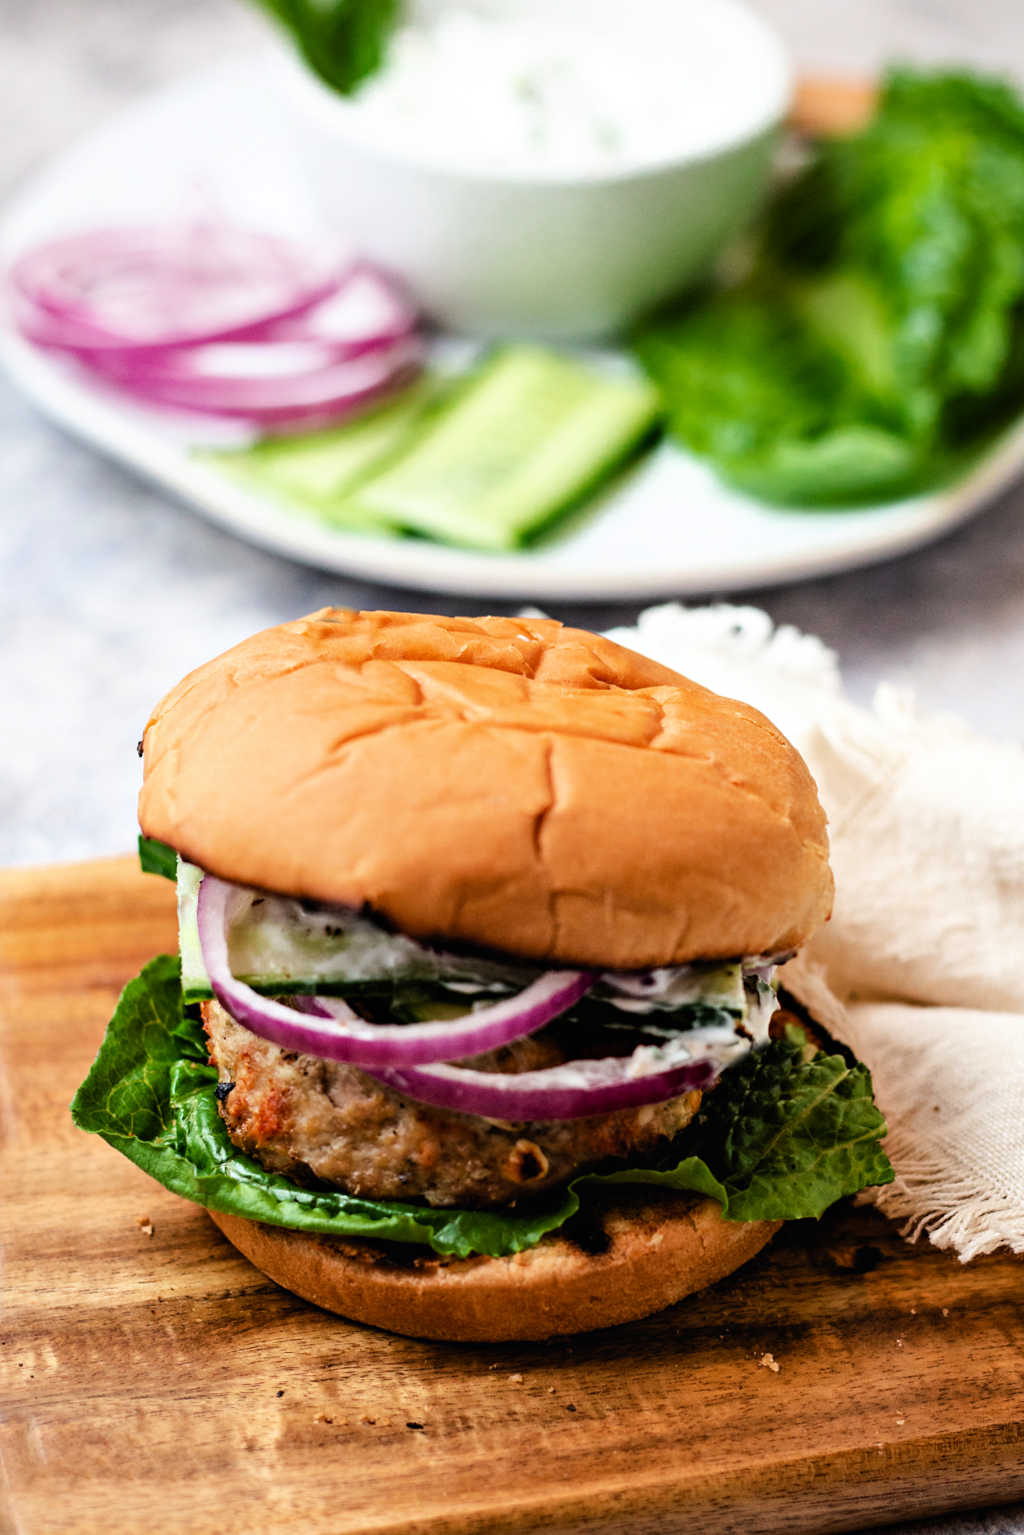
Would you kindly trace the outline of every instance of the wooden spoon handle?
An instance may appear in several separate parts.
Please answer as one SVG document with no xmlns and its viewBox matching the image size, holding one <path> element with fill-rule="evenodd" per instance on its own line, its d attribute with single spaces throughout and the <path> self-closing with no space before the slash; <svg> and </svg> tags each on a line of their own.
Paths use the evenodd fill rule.
<svg viewBox="0 0 1024 1535">
<path fill-rule="evenodd" d="M 806 76 L 798 81 L 789 117 L 789 125 L 798 132 L 810 137 L 838 136 L 856 131 L 866 125 L 873 113 L 877 100 L 877 85 L 862 78 L 848 77 Z"/>
</svg>

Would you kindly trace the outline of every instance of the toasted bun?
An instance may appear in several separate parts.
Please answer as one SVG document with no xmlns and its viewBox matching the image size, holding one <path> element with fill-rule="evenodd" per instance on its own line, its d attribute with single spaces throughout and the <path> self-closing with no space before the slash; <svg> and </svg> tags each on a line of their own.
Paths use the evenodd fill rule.
<svg viewBox="0 0 1024 1535">
<path fill-rule="evenodd" d="M 545 619 L 469 618 L 327 610 L 260 633 L 189 675 L 159 706 L 146 728 L 140 822 L 146 835 L 165 841 L 210 872 L 236 882 L 354 907 L 366 905 L 411 935 L 462 940 L 545 961 L 625 969 L 787 949 L 801 944 L 829 914 L 832 894 L 824 819 L 808 769 L 783 736 L 756 709 L 718 696 L 607 639 Z"/>
<path fill-rule="evenodd" d="M 725 1221 L 716 1201 L 654 1191 L 620 1190 L 601 1208 L 597 1245 L 578 1246 L 562 1233 L 550 1233 L 537 1246 L 510 1257 L 449 1260 L 428 1256 L 396 1261 L 368 1243 L 346 1242 L 252 1222 L 216 1211 L 209 1212 L 221 1231 L 252 1263 L 279 1284 L 307 1300 L 356 1321 L 414 1337 L 454 1341 L 536 1340 L 619 1324 L 647 1316 L 723 1278 L 756 1254 L 782 1223 Z"/>
</svg>

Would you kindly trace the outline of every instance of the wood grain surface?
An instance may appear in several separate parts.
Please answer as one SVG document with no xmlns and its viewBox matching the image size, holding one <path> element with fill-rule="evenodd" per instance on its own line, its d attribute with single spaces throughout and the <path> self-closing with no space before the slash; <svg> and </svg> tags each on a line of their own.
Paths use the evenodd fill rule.
<svg viewBox="0 0 1024 1535">
<path fill-rule="evenodd" d="M 242 1260 L 199 1209 L 170 1195 L 98 1139 L 75 1131 L 66 1107 L 95 1050 L 120 986 L 151 954 L 174 945 L 173 891 L 126 860 L 0 874 L 0 999 L 4 1304 L 2 1326 L 2 1530 L 42 1532 L 375 1532 L 578 1531 L 827 1532 L 1024 1495 L 1024 1267 L 1004 1257 L 964 1265 L 928 1247 L 909 1247 L 874 1211 L 845 1208 L 820 1223 L 791 1224 L 757 1260 L 715 1288 L 645 1322 L 552 1345 L 458 1346 L 419 1343 L 348 1324 L 285 1294 Z"/>
</svg>

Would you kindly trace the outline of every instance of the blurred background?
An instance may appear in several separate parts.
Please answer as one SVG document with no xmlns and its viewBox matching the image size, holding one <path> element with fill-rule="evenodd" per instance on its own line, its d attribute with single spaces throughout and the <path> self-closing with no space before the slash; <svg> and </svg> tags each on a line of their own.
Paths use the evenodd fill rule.
<svg viewBox="0 0 1024 1535">
<path fill-rule="evenodd" d="M 0 369 L 0 865 L 61 862 L 128 851 L 134 844 L 139 765 L 135 748 L 153 704 L 187 671 L 254 631 L 327 605 L 463 612 L 515 612 L 523 604 L 378 585 L 312 569 L 233 537 L 183 503 L 49 423 Z M 819 636 L 836 654 L 852 697 L 867 704 L 882 680 L 911 689 L 928 710 L 951 711 L 988 735 L 1013 741 L 1024 737 L 1024 478 L 960 528 L 909 554 L 844 574 L 703 598 L 755 605 L 773 620 Z M 271 26 L 252 4 L 227 0 L 0 0 L 0 212 L 53 158 L 164 83 L 267 46 Z M 750 0 L 784 38 L 799 71 L 869 78 L 893 60 L 970 65 L 1024 82 L 1024 14 L 1016 0 Z M 1022 1535 L 1024 1512 L 1020 1508 L 909 1526 L 922 1535 Z M 642 604 L 548 602 L 545 610 L 567 622 L 601 629 L 634 622 Z"/>
<path fill-rule="evenodd" d="M 47 423 L 0 375 L 0 696 L 3 749 L 0 755 L 0 864 L 66 860 L 125 850 L 132 844 L 138 769 L 134 748 L 152 704 L 187 670 L 252 631 L 328 604 L 443 610 L 514 611 L 520 605 L 385 588 L 311 570 L 241 542 Z M 844 575 L 745 593 L 734 600 L 762 606 L 774 620 L 816 633 L 838 652 L 845 680 L 854 697 L 867 701 L 881 678 L 912 686 L 927 707 L 955 711 L 992 736 L 1020 738 L 1024 697 L 1024 483 L 960 529 L 913 554 Z M 0 0 L 0 197 L 7 199 L 55 153 L 164 81 L 266 44 L 268 23 L 239 0 Z M 894 59 L 966 62 L 1024 79 L 1024 25 L 1017 0 L 832 0 L 757 0 L 757 8 L 779 29 L 801 69 L 863 75 Z M 633 621 L 639 604 L 546 604 L 555 617 L 595 628 Z"/>
</svg>

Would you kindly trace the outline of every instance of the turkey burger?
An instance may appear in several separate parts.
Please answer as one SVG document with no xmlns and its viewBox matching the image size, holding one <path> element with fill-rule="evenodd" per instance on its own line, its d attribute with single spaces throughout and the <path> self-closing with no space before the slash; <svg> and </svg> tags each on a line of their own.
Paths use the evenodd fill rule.
<svg viewBox="0 0 1024 1535">
<path fill-rule="evenodd" d="M 824 817 L 805 763 L 766 718 L 608 640 L 543 619 L 457 618 L 328 609 L 257 635 L 191 674 L 159 705 L 144 732 L 143 863 L 177 878 L 181 953 L 154 961 L 127 989 L 73 1113 L 174 1190 L 203 1204 L 229 1239 L 282 1286 L 345 1316 L 416 1336 L 497 1341 L 579 1331 L 643 1316 L 721 1278 L 759 1250 L 784 1218 L 819 1214 L 837 1197 L 890 1177 L 867 1071 L 844 1053 L 826 1052 L 778 1005 L 774 970 L 828 917 L 832 895 Z M 145 1109 L 131 1087 L 146 1080 Z"/>
</svg>

